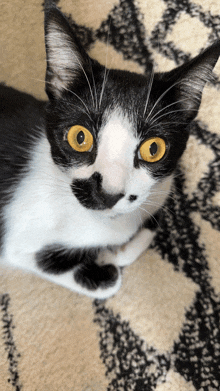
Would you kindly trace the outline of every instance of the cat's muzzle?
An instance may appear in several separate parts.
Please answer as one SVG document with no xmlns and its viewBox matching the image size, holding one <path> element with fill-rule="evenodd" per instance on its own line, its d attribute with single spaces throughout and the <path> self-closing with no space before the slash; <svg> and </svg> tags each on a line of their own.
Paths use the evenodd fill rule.
<svg viewBox="0 0 220 391">
<path fill-rule="evenodd" d="M 89 209 L 100 210 L 111 209 L 120 199 L 124 197 L 124 193 L 113 194 L 107 193 L 102 187 L 102 177 L 100 173 L 96 172 L 88 179 L 78 179 L 73 181 L 71 187 L 74 194 L 80 203 L 85 207 Z"/>
</svg>

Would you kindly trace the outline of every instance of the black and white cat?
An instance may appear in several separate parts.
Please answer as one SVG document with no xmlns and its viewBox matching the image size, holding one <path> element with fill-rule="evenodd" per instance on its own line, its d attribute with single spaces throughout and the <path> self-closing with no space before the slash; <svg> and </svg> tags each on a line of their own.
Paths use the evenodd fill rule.
<svg viewBox="0 0 220 391">
<path fill-rule="evenodd" d="M 190 123 L 195 117 L 199 108 L 204 84 L 212 79 L 212 71 L 220 54 L 220 42 L 216 43 L 194 59 L 168 73 L 154 74 L 151 69 L 147 75 L 140 75 L 126 71 L 110 70 L 89 58 L 78 41 L 67 20 L 55 5 L 47 5 L 45 13 L 45 34 L 47 61 L 46 91 L 50 101 L 46 104 L 1 84 L 0 91 L 0 182 L 1 216 L 0 220 L 1 246 L 1 258 L 3 262 L 35 273 L 67 288 L 97 298 L 106 298 L 116 293 L 121 284 L 121 271 L 123 266 L 131 264 L 149 245 L 154 237 L 159 213 L 170 192 L 175 167 L 185 148 L 189 134 Z"/>
</svg>

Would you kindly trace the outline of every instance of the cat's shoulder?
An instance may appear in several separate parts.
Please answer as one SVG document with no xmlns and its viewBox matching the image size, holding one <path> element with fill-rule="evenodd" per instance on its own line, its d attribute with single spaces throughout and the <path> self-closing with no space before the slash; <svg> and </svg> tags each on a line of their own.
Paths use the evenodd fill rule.
<svg viewBox="0 0 220 391">
<path fill-rule="evenodd" d="M 27 148 L 35 142 L 45 131 L 44 123 L 45 121 L 46 102 L 35 98 L 35 97 L 25 92 L 22 92 L 6 85 L 4 83 L 0 83 L 0 148 L 1 158 L 5 155 L 6 151 L 8 155 L 12 149 L 14 154 L 20 155 L 20 148 Z"/>
<path fill-rule="evenodd" d="M 45 116 L 45 103 L 24 92 L 19 91 L 0 82 L 0 164 L 1 168 L 0 173 L 0 207 L 4 206 L 5 195 L 12 194 L 12 190 L 15 191 L 16 187 L 27 171 L 30 162 L 38 144 L 45 134 L 44 118 Z"/>
<path fill-rule="evenodd" d="M 29 116 L 30 116 L 34 110 L 35 115 L 40 115 L 40 116 L 44 115 L 46 103 L 45 101 L 40 100 L 25 92 L 22 92 L 12 87 L 8 86 L 4 83 L 0 83 L 0 117 L 1 119 L 11 115 L 12 114 L 20 114 L 20 115 L 24 113 Z"/>
</svg>

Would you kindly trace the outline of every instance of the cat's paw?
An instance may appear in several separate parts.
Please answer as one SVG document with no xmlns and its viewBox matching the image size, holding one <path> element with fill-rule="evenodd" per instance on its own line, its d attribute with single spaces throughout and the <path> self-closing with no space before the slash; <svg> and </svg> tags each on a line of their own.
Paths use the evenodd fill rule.
<svg viewBox="0 0 220 391">
<path fill-rule="evenodd" d="M 86 294 L 87 296 L 98 299 L 106 299 L 116 294 L 119 289 L 121 285 L 121 270 L 112 264 L 108 264 L 101 266 L 94 264 L 89 265 L 79 265 L 74 269 L 73 276 L 74 280 L 74 284 L 77 284 L 77 291 L 80 293 Z"/>
<path fill-rule="evenodd" d="M 101 266 L 94 263 L 92 264 L 82 264 L 77 266 L 74 270 L 74 278 L 76 282 L 90 291 L 94 291 L 100 289 L 105 290 L 111 288 L 116 285 L 118 278 L 119 280 L 120 273 L 119 269 L 115 265 L 109 264 L 103 265 Z"/>
<path fill-rule="evenodd" d="M 72 275 L 73 281 L 72 286 L 72 290 L 76 291 L 92 298 L 99 299 L 106 299 L 116 294 L 121 286 L 122 278 L 120 269 L 115 266 L 110 264 L 101 266 L 94 264 L 88 265 L 79 265 L 75 267 Z"/>
<path fill-rule="evenodd" d="M 146 251 L 149 246 L 155 235 L 155 231 L 152 231 L 144 228 L 137 233 L 134 238 L 122 246 L 113 247 L 113 248 L 100 251 L 98 258 L 96 261 L 99 265 L 109 264 L 110 263 L 120 267 L 127 266 L 131 264 L 145 251 Z"/>
<path fill-rule="evenodd" d="M 116 294 L 121 286 L 122 278 L 120 269 L 113 265 L 108 265 L 100 266 L 93 264 L 86 267 L 82 264 L 83 265 L 78 265 L 71 270 L 67 272 L 58 275 L 45 273 L 38 270 L 35 270 L 37 274 L 46 279 L 80 294 L 82 294 L 95 299 L 106 299 Z"/>
<path fill-rule="evenodd" d="M 103 263 L 99 264 L 96 263 L 99 252 L 95 250 L 88 250 L 68 249 L 58 244 L 45 247 L 35 255 L 37 273 L 51 281 L 55 282 L 76 292 L 81 293 L 93 298 L 101 299 L 105 299 L 115 294 L 121 286 L 121 271 L 116 265 Z"/>
</svg>

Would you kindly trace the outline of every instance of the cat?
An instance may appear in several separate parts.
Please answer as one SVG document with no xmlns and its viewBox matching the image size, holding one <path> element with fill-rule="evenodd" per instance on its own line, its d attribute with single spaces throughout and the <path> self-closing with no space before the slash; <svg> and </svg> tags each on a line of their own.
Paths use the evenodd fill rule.
<svg viewBox="0 0 220 391">
<path fill-rule="evenodd" d="M 92 298 L 105 299 L 116 293 L 121 286 L 123 267 L 132 263 L 147 249 L 154 237 L 162 207 L 170 193 L 176 166 L 186 147 L 192 121 L 197 115 L 204 86 L 213 79 L 212 71 L 220 54 L 220 41 L 216 42 L 197 57 L 169 72 L 154 74 L 153 67 L 144 75 L 125 71 L 108 69 L 89 57 L 83 48 L 66 18 L 55 4 L 45 4 L 45 41 L 47 65 L 45 87 L 49 102 L 42 102 L 27 94 L 1 84 L 0 91 L 1 110 L 0 115 L 0 198 L 1 202 L 0 233 L 1 256 L 2 264 L 24 269 L 79 293 L 85 294 Z"/>
</svg>

